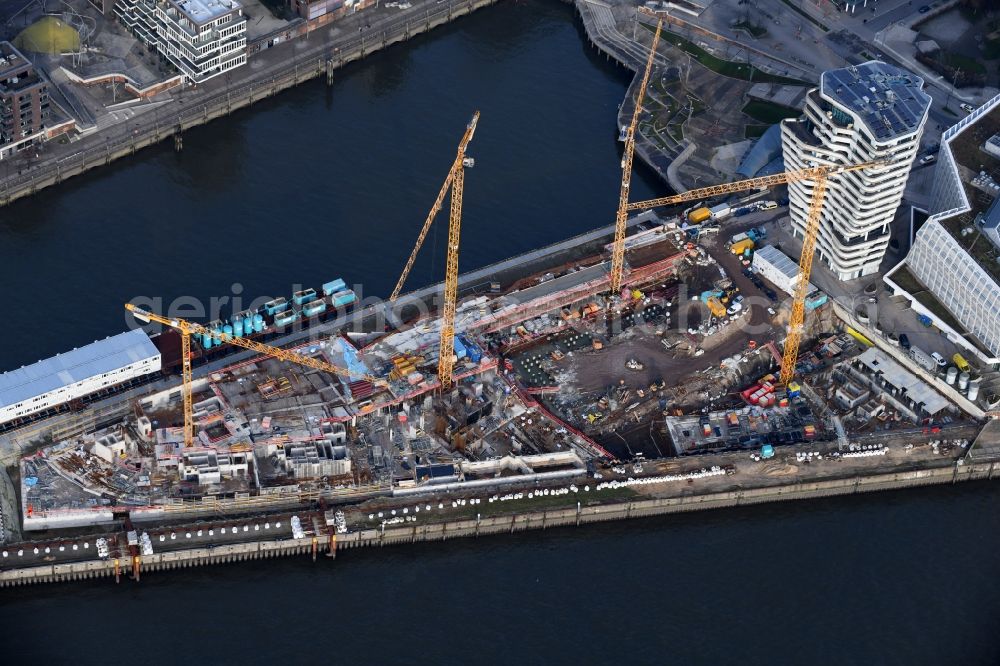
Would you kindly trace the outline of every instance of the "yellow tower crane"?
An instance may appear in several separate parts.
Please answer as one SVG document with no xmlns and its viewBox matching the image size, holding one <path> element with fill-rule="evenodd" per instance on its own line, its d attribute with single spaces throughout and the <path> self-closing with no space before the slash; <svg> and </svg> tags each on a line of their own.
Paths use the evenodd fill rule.
<svg viewBox="0 0 1000 666">
<path fill-rule="evenodd" d="M 457 155 L 438 194 L 419 234 L 415 245 L 407 261 L 390 298 L 391 303 L 397 299 L 408 276 L 430 228 L 437 215 L 441 210 L 445 196 L 452 187 L 456 174 L 462 171 L 466 164 L 466 148 L 473 138 L 480 113 L 476 111 L 466 129 L 458 147 Z"/>
<path fill-rule="evenodd" d="M 642 104 L 650 76 L 661 32 L 663 20 L 659 19 L 655 32 L 643 76 L 638 91 L 631 121 L 626 130 L 624 152 L 622 160 L 622 176 L 619 207 L 616 218 L 615 235 L 612 252 L 611 279 L 611 291 L 616 294 L 621 286 L 625 249 L 625 239 L 629 206 L 629 194 L 633 163 L 635 140 L 635 133 L 642 109 Z"/>
<path fill-rule="evenodd" d="M 458 265 L 464 182 L 464 168 L 467 163 L 464 145 L 459 148 L 455 163 L 460 166 L 454 172 L 451 192 L 444 297 L 440 327 L 439 346 L 438 375 L 442 391 L 450 389 L 453 383 L 452 373 L 454 364 L 454 333 L 459 271 Z M 467 133 L 470 140 L 480 116 L 477 110 L 470 123 Z"/>
<path fill-rule="evenodd" d="M 215 331 L 199 324 L 179 318 L 168 318 L 148 311 L 129 303 L 124 307 L 138 319 L 146 323 L 154 322 L 173 328 L 181 334 L 182 348 L 182 389 L 184 424 L 184 442 L 186 447 L 192 446 L 193 440 L 192 374 L 191 361 L 191 335 L 197 334 L 210 336 L 220 341 L 238 346 L 270 357 L 343 376 L 354 376 L 382 386 L 388 385 L 385 380 L 367 375 L 355 375 L 349 370 L 318 359 L 243 338 Z"/>
<path fill-rule="evenodd" d="M 794 376 L 805 316 L 805 304 L 826 189 L 829 176 L 879 166 L 884 162 L 875 161 L 860 164 L 848 165 L 822 165 L 778 174 L 695 189 L 676 195 L 628 204 L 626 210 L 639 210 L 708 198 L 720 195 L 802 181 L 812 181 L 813 186 L 799 266 L 799 275 L 793 296 L 791 318 L 784 346 L 780 380 L 787 385 Z"/>
</svg>

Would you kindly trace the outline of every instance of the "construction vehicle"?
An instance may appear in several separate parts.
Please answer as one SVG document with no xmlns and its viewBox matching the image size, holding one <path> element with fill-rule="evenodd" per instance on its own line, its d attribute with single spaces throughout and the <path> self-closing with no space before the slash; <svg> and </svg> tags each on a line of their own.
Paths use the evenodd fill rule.
<svg viewBox="0 0 1000 666">
<path fill-rule="evenodd" d="M 967 360 L 959 353 L 955 353 L 952 358 L 952 360 L 956 367 L 962 372 L 971 372 L 971 367 Z"/>
<path fill-rule="evenodd" d="M 191 347 L 191 335 L 211 336 L 220 342 L 232 344 L 267 356 L 338 375 L 366 380 L 378 385 L 387 386 L 386 380 L 367 375 L 357 375 L 346 369 L 309 356 L 305 356 L 296 352 L 274 347 L 244 338 L 238 338 L 177 317 L 165 317 L 148 311 L 129 303 L 124 307 L 143 323 L 155 322 L 172 328 L 180 332 L 182 345 L 182 390 L 184 425 L 184 443 L 186 448 L 192 446 L 194 433 L 193 425 Z"/>
<path fill-rule="evenodd" d="M 735 255 L 743 255 L 748 250 L 753 250 L 755 246 L 754 240 L 747 238 L 730 246 L 730 251 Z"/>
<path fill-rule="evenodd" d="M 630 370 L 639 371 L 643 370 L 645 366 L 641 362 L 633 358 L 631 358 L 626 361 L 625 367 Z"/>
<path fill-rule="evenodd" d="M 856 171 L 884 165 L 883 160 L 849 165 L 822 165 L 766 176 L 690 190 L 680 194 L 627 204 L 627 210 L 646 210 L 654 207 L 672 205 L 689 201 L 707 199 L 726 194 L 810 180 L 814 186 L 807 216 L 806 231 L 799 263 L 799 275 L 793 296 L 789 329 L 785 341 L 781 372 L 781 383 L 787 384 L 794 376 L 803 327 L 812 266 L 826 188 L 829 177 L 847 172 Z"/>
<path fill-rule="evenodd" d="M 701 207 L 693 210 L 688 214 L 688 218 L 691 223 L 696 224 L 703 222 L 712 218 L 711 210 L 706 207 Z"/>
<path fill-rule="evenodd" d="M 727 313 L 726 308 L 717 297 L 713 296 L 708 298 L 706 304 L 714 317 L 725 317 Z"/>
</svg>

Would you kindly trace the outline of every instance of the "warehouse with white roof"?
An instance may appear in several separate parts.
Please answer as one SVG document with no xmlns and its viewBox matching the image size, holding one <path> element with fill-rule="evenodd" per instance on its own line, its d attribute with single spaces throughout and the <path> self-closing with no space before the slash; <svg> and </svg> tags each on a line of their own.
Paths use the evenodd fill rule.
<svg viewBox="0 0 1000 666">
<path fill-rule="evenodd" d="M 752 270 L 782 291 L 792 295 L 799 278 L 799 268 L 798 264 L 774 246 L 770 245 L 759 248 L 755 253 L 752 260 Z M 811 285 L 807 293 L 815 292 L 815 287 Z"/>
<path fill-rule="evenodd" d="M 0 375 L 0 424 L 55 407 L 71 401 L 160 370 L 162 356 L 143 329 L 135 329 Z"/>
</svg>

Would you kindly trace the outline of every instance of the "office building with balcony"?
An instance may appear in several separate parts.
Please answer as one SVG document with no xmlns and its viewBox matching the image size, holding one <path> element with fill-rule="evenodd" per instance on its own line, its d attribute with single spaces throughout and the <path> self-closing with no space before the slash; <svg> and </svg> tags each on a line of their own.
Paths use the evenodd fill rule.
<svg viewBox="0 0 1000 666">
<path fill-rule="evenodd" d="M 856 164 L 873 161 L 885 162 L 883 166 L 840 174 L 828 180 L 817 243 L 818 257 L 842 280 L 850 280 L 877 272 L 890 240 L 890 226 L 899 205 L 929 111 L 931 99 L 923 90 L 923 79 L 898 68 L 875 60 L 822 74 L 819 87 L 807 92 L 802 118 L 781 121 L 782 147 L 785 168 L 792 170 L 818 165 Z M 804 236 L 814 181 L 804 180 L 789 184 L 790 217 L 795 236 Z"/>
<path fill-rule="evenodd" d="M 0 159 L 8 157 L 14 153 L 46 138 L 45 130 L 50 114 L 50 103 L 47 84 L 31 64 L 11 43 L 4 41 L 0 43 Z"/>
<path fill-rule="evenodd" d="M 917 313 L 926 315 L 943 334 L 988 365 L 1000 365 L 1000 153 L 990 149 L 1000 143 L 1000 96 L 996 96 L 944 132 L 936 163 L 927 220 L 917 229 L 908 256 L 886 275 L 885 282 L 897 296 L 904 297 Z"/>
<path fill-rule="evenodd" d="M 246 17 L 239 2 L 235 0 L 118 0 L 114 11 L 124 25 L 134 33 L 139 40 L 154 48 L 191 82 L 200 83 L 245 64 L 247 59 L 246 36 Z"/>
</svg>

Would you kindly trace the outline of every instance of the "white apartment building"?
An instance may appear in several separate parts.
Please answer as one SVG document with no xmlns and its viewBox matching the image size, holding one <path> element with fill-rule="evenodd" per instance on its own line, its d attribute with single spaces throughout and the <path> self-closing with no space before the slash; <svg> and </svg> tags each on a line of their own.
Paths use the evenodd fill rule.
<svg viewBox="0 0 1000 666">
<path fill-rule="evenodd" d="M 161 370 L 161 355 L 143 330 L 135 329 L 0 375 L 0 423 L 30 415 L 112 387 L 121 383 Z"/>
<path fill-rule="evenodd" d="M 915 311 L 928 315 L 946 336 L 988 365 L 1000 365 L 1000 236 L 997 232 L 1000 218 L 1000 156 L 994 156 L 988 147 L 995 132 L 1000 131 L 1000 96 L 996 96 L 943 133 L 934 175 L 928 218 L 918 230 L 908 256 L 886 275 L 885 281 L 897 296 L 906 296 Z M 907 270 L 938 303 L 934 303 L 901 277 Z M 959 331 L 944 321 L 936 308 L 945 307 L 965 331 Z M 973 344 L 963 332 L 973 335 L 980 344 Z"/>
<path fill-rule="evenodd" d="M 245 64 L 247 59 L 246 44 L 246 18 L 238 0 L 117 0 L 114 12 L 139 40 L 153 47 L 190 81 L 200 83 Z"/>
<path fill-rule="evenodd" d="M 870 61 L 859 65 L 825 72 L 821 77 L 820 86 L 807 94 L 802 118 L 782 120 L 782 150 L 786 169 L 793 170 L 817 165 L 854 164 L 878 160 L 887 161 L 885 166 L 841 174 L 829 179 L 817 242 L 818 257 L 842 280 L 850 280 L 877 272 L 890 240 L 890 225 L 901 200 L 930 106 L 930 97 L 924 92 L 922 79 L 896 67 L 877 61 Z M 789 184 L 789 210 L 795 236 L 803 237 L 814 183 L 807 180 Z"/>
</svg>

